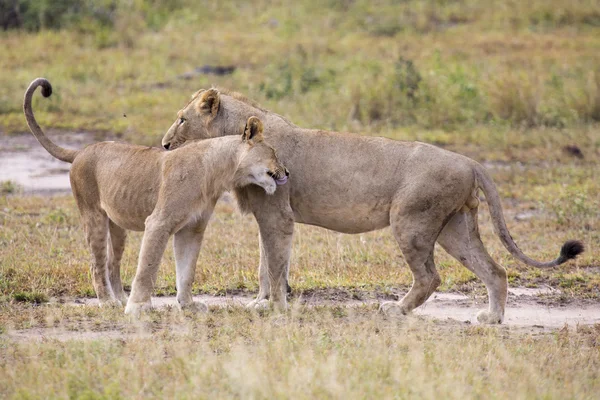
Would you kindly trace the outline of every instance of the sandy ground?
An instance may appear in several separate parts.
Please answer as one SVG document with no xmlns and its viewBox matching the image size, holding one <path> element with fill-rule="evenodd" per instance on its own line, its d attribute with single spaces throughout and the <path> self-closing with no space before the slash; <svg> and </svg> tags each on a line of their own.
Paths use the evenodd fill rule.
<svg viewBox="0 0 600 400">
<path fill-rule="evenodd" d="M 513 288 L 509 293 L 509 302 L 504 323 L 498 329 L 508 329 L 522 333 L 533 334 L 542 333 L 566 327 L 574 328 L 579 325 L 590 325 L 600 323 L 600 308 L 599 304 L 573 303 L 562 305 L 544 299 L 544 295 L 557 294 L 552 289 L 544 289 Z M 435 320 L 443 324 L 477 325 L 476 315 L 479 310 L 486 309 L 485 298 L 476 298 L 457 293 L 436 293 L 425 304 L 414 311 L 414 317 L 429 320 Z M 5 337 L 12 341 L 39 341 L 56 340 L 60 341 L 137 338 L 152 337 L 152 330 L 143 329 L 133 323 L 132 326 L 105 330 L 97 330 L 85 329 L 69 330 L 62 328 L 36 328 L 21 330 L 8 330 Z M 293 299 L 290 303 L 291 307 L 306 307 L 323 306 L 354 307 L 379 303 L 378 299 L 360 300 L 336 299 L 332 296 L 319 295 Z M 242 307 L 253 298 L 247 295 L 221 296 L 200 295 L 195 297 L 195 301 L 204 301 L 210 308 L 223 307 Z M 76 299 L 64 302 L 67 307 L 98 307 L 97 299 Z M 155 297 L 152 304 L 157 308 L 176 307 L 176 297 Z M 171 332 L 185 334 L 187 328 L 174 326 Z"/>
<path fill-rule="evenodd" d="M 513 326 L 530 327 L 537 326 L 551 328 L 561 327 L 567 324 L 591 324 L 600 323 L 600 305 L 590 304 L 578 304 L 558 305 L 553 301 L 549 301 L 545 304 L 540 295 L 557 294 L 551 289 L 539 289 L 515 288 L 509 290 L 509 299 L 504 324 Z M 457 293 L 435 293 L 425 304 L 415 310 L 413 314 L 439 319 L 449 319 L 476 324 L 476 315 L 479 310 L 487 308 L 486 299 L 472 297 Z M 327 299 L 320 295 L 315 296 L 292 299 L 291 306 L 337 306 L 354 307 L 364 305 L 370 305 L 381 302 L 377 299 L 359 300 L 338 299 L 333 298 Z M 243 307 L 254 298 L 247 296 L 218 296 L 202 295 L 193 297 L 197 301 L 204 301 L 209 307 L 214 306 L 220 307 L 231 306 Z M 176 307 L 176 297 L 153 297 L 153 306 L 158 308 L 170 306 Z M 97 299 L 86 299 L 74 304 L 97 305 Z"/>
</svg>

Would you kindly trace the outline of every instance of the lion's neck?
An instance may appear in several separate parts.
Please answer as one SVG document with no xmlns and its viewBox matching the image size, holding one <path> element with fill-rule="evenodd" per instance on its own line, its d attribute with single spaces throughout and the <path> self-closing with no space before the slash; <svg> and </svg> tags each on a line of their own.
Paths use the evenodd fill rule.
<svg viewBox="0 0 600 400">
<path fill-rule="evenodd" d="M 295 128 L 298 127 L 284 117 L 276 113 L 262 108 L 258 108 L 244 102 L 224 96 L 223 100 L 228 105 L 222 108 L 225 113 L 222 120 L 224 124 L 218 135 L 238 135 L 242 133 L 243 125 L 239 121 L 246 121 L 252 116 L 258 117 L 268 129 L 265 133 L 266 137 L 273 131 L 282 129 L 289 130 L 290 127 Z"/>
<path fill-rule="evenodd" d="M 205 152 L 202 162 L 204 171 L 202 187 L 206 197 L 216 200 L 221 196 L 223 192 L 232 189 L 234 182 L 235 174 L 241 154 L 240 137 L 227 136 L 209 140 L 210 146 L 207 152 Z"/>
</svg>

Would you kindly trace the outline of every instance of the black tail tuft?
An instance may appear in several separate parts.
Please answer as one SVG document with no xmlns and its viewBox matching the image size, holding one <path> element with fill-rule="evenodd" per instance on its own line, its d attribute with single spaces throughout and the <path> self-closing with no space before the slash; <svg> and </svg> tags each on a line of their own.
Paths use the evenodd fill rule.
<svg viewBox="0 0 600 400">
<path fill-rule="evenodd" d="M 570 240 L 565 242 L 561 249 L 559 260 L 561 264 L 567 261 L 575 258 L 585 250 L 584 246 L 582 242 L 577 240 Z"/>
<path fill-rule="evenodd" d="M 49 81 L 45 79 L 44 78 L 41 84 L 42 88 L 41 92 L 44 97 L 50 97 L 52 93 L 52 87 Z"/>
</svg>

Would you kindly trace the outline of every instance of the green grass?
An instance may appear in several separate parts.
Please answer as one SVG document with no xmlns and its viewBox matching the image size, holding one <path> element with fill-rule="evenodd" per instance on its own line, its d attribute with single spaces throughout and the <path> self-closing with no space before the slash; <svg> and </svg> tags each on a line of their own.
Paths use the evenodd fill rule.
<svg viewBox="0 0 600 400">
<path fill-rule="evenodd" d="M 37 304 L 48 302 L 47 296 L 41 293 L 33 292 L 17 292 L 12 295 L 13 299 L 17 302 L 27 302 Z"/>
<path fill-rule="evenodd" d="M 293 6 L 267 1 L 252 2 L 252 6 L 236 1 L 219 2 L 218 6 L 197 7 L 189 1 L 157 2 L 157 7 L 149 7 L 150 2 L 137 2 L 130 8 L 117 7 L 107 26 L 97 29 L 85 18 L 80 25 L 66 24 L 69 29 L 43 30 L 36 34 L 12 30 L 0 34 L 3 49 L 0 103 L 0 127 L 7 132 L 27 131 L 21 109 L 22 95 L 29 81 L 43 74 L 55 85 L 55 95 L 49 100 L 36 97 L 34 106 L 42 126 L 74 130 L 109 132 L 138 143 L 156 144 L 188 97 L 199 88 L 218 85 L 240 91 L 302 126 L 382 134 L 411 138 L 424 131 L 429 141 L 456 142 L 468 140 L 488 147 L 503 142 L 505 127 L 558 127 L 556 132 L 531 131 L 527 136 L 532 147 L 561 139 L 563 127 L 571 128 L 600 121 L 600 22 L 600 7 L 591 1 L 535 1 L 524 4 L 508 1 L 490 2 L 471 0 L 429 2 L 414 0 L 406 2 L 296 2 Z M 198 75 L 187 81 L 177 77 L 204 64 L 237 66 L 236 71 L 230 76 Z M 581 144 L 598 146 L 597 138 Z"/>
</svg>

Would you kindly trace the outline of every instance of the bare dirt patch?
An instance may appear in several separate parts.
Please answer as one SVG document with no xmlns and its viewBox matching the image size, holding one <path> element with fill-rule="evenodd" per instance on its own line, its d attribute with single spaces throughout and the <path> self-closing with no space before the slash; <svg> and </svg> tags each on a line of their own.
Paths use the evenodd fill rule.
<svg viewBox="0 0 600 400">
<path fill-rule="evenodd" d="M 71 191 L 69 179 L 70 164 L 58 160 L 51 156 L 37 141 L 31 134 L 9 136 L 0 134 L 0 182 L 10 181 L 16 184 L 20 194 L 30 195 L 67 193 Z M 91 143 L 96 142 L 92 133 L 62 133 L 49 131 L 49 135 L 54 142 L 63 147 L 73 149 L 80 149 Z"/>
<path fill-rule="evenodd" d="M 505 320 L 502 329 L 508 329 L 523 333 L 538 334 L 567 326 L 574 327 L 586 325 L 600 324 L 600 304 L 595 303 L 575 302 L 565 305 L 550 301 L 546 303 L 542 296 L 556 292 L 551 289 L 514 288 L 510 290 L 509 299 Z M 12 341 L 41 341 L 56 340 L 60 341 L 137 338 L 147 338 L 152 336 L 153 330 L 138 324 L 124 325 L 120 324 L 104 326 L 97 329 L 88 329 L 90 324 L 83 323 L 81 329 L 70 329 L 63 327 L 38 327 L 29 329 L 9 330 L 5 336 Z M 486 308 L 485 297 L 477 296 L 469 296 L 459 293 L 436 293 L 425 304 L 417 309 L 411 318 L 417 318 L 436 321 L 442 324 L 452 326 L 468 324 L 477 324 L 476 315 L 479 310 Z M 345 295 L 333 296 L 333 291 L 329 290 L 324 293 L 315 290 L 310 296 L 299 296 L 290 302 L 291 308 L 302 307 L 345 307 L 349 309 L 363 306 L 372 307 L 374 313 L 381 296 L 368 296 L 362 300 L 349 298 Z M 247 294 L 224 296 L 198 295 L 193 298 L 197 301 L 204 301 L 212 310 L 227 307 L 244 307 L 253 297 Z M 153 297 L 154 308 L 160 309 L 176 308 L 176 297 Z M 98 307 L 97 299 L 86 298 L 66 301 L 64 305 L 68 307 Z M 172 326 L 167 329 L 173 334 L 183 334 L 187 332 L 185 326 Z"/>
</svg>

